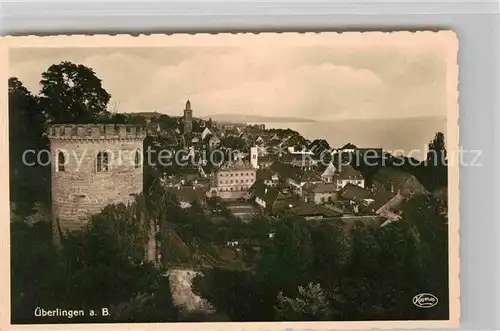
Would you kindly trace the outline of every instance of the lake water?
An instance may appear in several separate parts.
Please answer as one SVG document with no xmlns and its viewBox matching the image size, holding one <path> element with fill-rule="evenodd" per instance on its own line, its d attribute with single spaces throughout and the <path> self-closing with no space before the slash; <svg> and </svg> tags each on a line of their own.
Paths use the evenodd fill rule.
<svg viewBox="0 0 500 331">
<path fill-rule="evenodd" d="M 442 118 L 419 118 L 417 119 L 364 120 L 327 121 L 317 122 L 291 122 L 287 123 L 283 122 L 263 123 L 268 128 L 277 128 L 284 129 L 289 128 L 297 131 L 307 139 L 311 140 L 316 139 L 326 139 L 332 148 L 342 147 L 349 142 L 361 148 L 382 148 L 387 151 L 414 157 L 421 160 L 424 159 L 427 151 L 427 145 L 434 137 L 437 132 L 443 132 L 446 139 L 446 119 Z"/>
</svg>

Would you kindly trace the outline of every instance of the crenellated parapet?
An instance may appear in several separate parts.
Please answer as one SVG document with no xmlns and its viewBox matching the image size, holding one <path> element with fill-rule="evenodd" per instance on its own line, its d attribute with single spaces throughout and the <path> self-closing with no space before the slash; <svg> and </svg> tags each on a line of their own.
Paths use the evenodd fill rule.
<svg viewBox="0 0 500 331">
<path fill-rule="evenodd" d="M 143 126 L 128 124 L 53 124 L 48 127 L 47 133 L 48 139 L 59 139 L 74 140 L 79 139 L 83 140 L 94 139 L 98 140 L 101 139 L 144 139 L 146 136 L 146 130 Z"/>
</svg>

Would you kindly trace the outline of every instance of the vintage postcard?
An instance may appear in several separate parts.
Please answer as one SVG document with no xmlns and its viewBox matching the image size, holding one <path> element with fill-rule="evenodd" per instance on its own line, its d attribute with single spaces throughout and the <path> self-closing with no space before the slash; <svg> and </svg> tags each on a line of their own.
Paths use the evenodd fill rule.
<svg viewBox="0 0 500 331">
<path fill-rule="evenodd" d="M 1 328 L 71 329 L 268 330 L 299 329 L 434 328 L 459 326 L 459 253 L 458 40 L 452 31 L 391 32 L 216 34 L 129 36 L 101 36 L 5 37 L 0 40 L 2 127 L 2 150 L 5 162 L 1 173 L 1 320 Z"/>
</svg>

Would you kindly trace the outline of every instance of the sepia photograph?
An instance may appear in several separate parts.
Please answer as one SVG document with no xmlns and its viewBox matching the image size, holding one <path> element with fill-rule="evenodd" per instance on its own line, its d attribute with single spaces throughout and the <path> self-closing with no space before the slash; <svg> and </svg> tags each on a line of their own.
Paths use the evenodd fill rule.
<svg viewBox="0 0 500 331">
<path fill-rule="evenodd" d="M 0 40 L 4 94 L 5 158 L 3 213 L 11 221 L 1 230 L 7 274 L 3 276 L 8 293 L 1 292 L 8 325 L 97 325 L 104 328 L 123 323 L 177 329 L 182 326 L 258 329 L 293 327 L 336 329 L 344 322 L 356 322 L 348 328 L 457 326 L 459 318 L 459 264 L 458 167 L 464 162 L 458 155 L 458 38 L 452 31 L 389 32 L 221 34 L 113 36 L 8 37 Z"/>
</svg>

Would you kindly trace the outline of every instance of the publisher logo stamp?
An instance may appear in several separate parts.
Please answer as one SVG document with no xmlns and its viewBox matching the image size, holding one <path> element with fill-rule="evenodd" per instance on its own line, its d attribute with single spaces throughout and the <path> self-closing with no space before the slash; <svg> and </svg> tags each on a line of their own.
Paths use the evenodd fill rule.
<svg viewBox="0 0 500 331">
<path fill-rule="evenodd" d="M 422 293 L 413 297 L 413 304 L 418 307 L 421 308 L 430 308 L 436 306 L 438 303 L 438 298 L 432 294 L 428 293 Z"/>
</svg>

